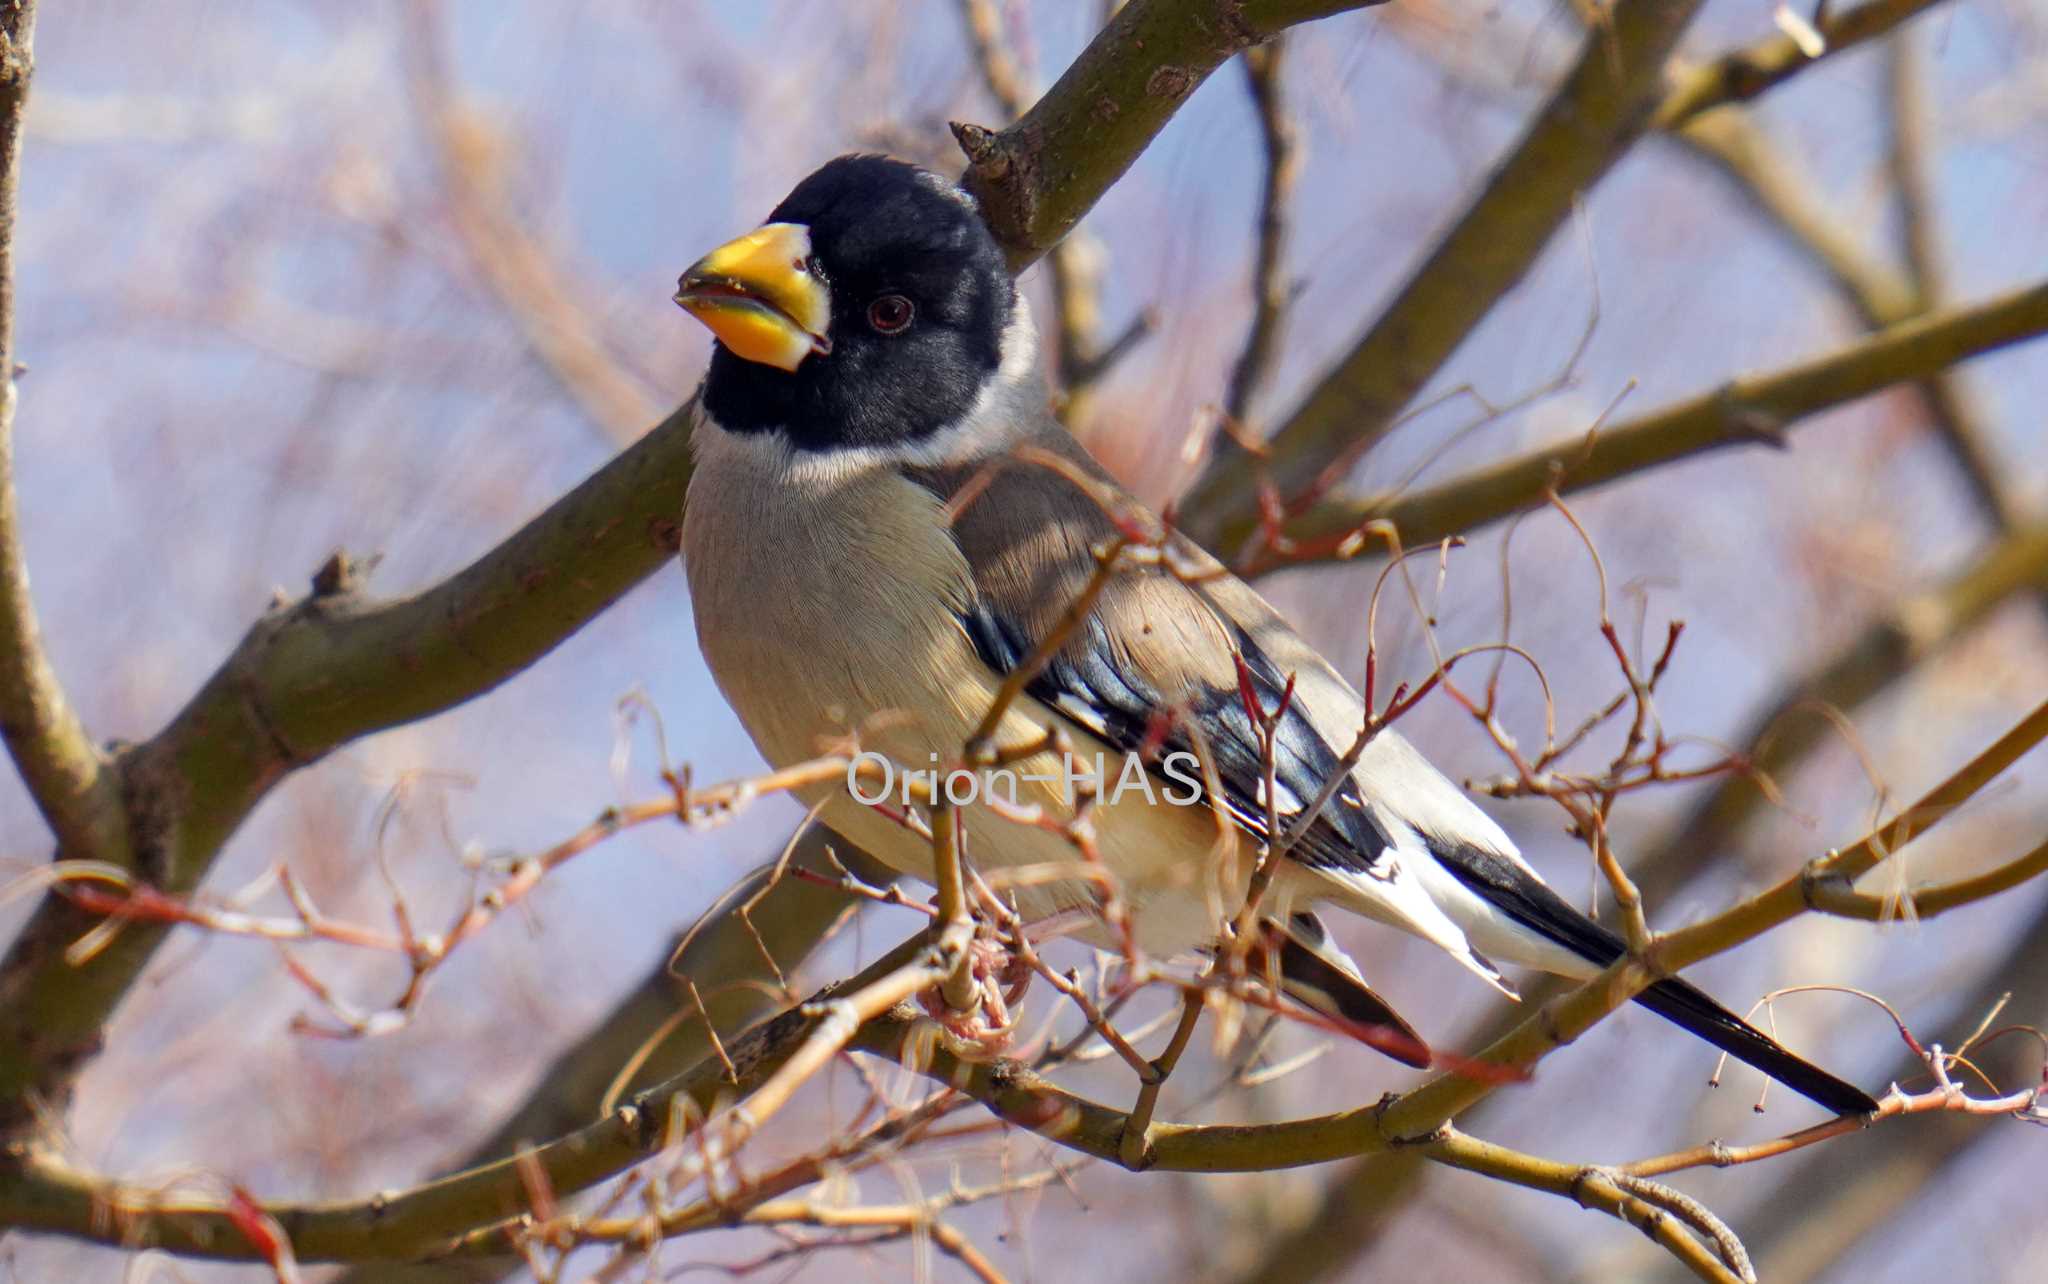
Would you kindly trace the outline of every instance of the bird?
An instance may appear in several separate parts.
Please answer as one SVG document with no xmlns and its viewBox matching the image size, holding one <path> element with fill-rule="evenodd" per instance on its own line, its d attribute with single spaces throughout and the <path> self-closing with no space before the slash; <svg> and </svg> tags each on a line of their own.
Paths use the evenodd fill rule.
<svg viewBox="0 0 2048 1284">
<path fill-rule="evenodd" d="M 1514 996 L 1504 963 L 1583 980 L 1625 955 L 1626 943 L 1544 883 L 1503 829 L 1393 728 L 1381 729 L 1343 770 L 1366 715 L 1361 696 L 1250 587 L 1124 492 L 1051 413 L 1032 314 L 970 192 L 941 174 L 880 154 L 833 158 L 796 185 L 759 226 L 705 255 L 680 276 L 675 301 L 715 337 L 694 407 L 681 548 L 699 646 L 717 685 L 766 761 L 780 769 L 851 741 L 908 771 L 958 761 L 1012 673 L 1029 674 L 992 736 L 1024 757 L 1025 781 L 1058 778 L 1057 755 L 1109 762 L 1192 753 L 1213 772 L 1212 806 L 1178 805 L 1146 788 L 1101 795 L 1091 816 L 1099 860 L 1115 876 L 1127 931 L 1152 958 L 1212 950 L 1246 896 L 1252 863 L 1238 849 L 1292 835 L 1258 904 L 1286 992 L 1320 1012 L 1402 1036 L 1376 1045 L 1415 1066 L 1433 1055 L 1334 942 L 1319 911 L 1346 910 L 1425 938 L 1499 991 Z M 1838 1115 L 1874 1111 L 1870 1095 L 1794 1054 L 1685 980 L 1666 976 L 1642 991 L 1636 1001 Z M 933 847 L 899 808 L 877 803 L 849 778 L 797 790 L 828 825 L 893 869 L 932 881 Z M 965 857 L 978 871 L 1073 868 L 1075 849 L 1057 827 L 1017 824 L 990 806 L 960 809 Z M 1083 939 L 1114 945 L 1098 882 L 1019 876 L 1010 890 L 1025 921 L 1084 918 Z M 1155 532 L 1167 556 L 1113 566 L 1087 613 L 1048 657 L 1036 656 L 1133 522 Z M 1039 782 L 1015 802 L 1071 811 L 1070 790 Z M 1252 697 L 1278 723 L 1265 732 L 1253 718 Z"/>
</svg>

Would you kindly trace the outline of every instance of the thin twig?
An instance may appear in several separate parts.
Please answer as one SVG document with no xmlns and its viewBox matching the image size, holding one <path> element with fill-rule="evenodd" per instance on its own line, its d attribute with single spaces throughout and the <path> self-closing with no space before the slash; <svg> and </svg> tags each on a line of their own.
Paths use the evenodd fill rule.
<svg viewBox="0 0 2048 1284">
<path fill-rule="evenodd" d="M 1606 29 L 1587 34 L 1574 67 L 1482 187 L 1365 332 L 1271 435 L 1264 470 L 1280 495 L 1291 497 L 1316 487 L 1332 461 L 1377 442 L 1498 301 L 1521 280 L 1581 199 L 1626 152 L 1648 123 L 1647 108 L 1661 96 L 1665 60 L 1699 7 L 1699 0 L 1628 1 L 1604 10 L 1612 16 Z M 1182 519 L 1193 538 L 1218 547 L 1233 547 L 1230 533 L 1248 527 L 1256 512 L 1256 485 L 1241 449 L 1231 448 L 1227 435 L 1182 506 Z"/>
<path fill-rule="evenodd" d="M 1830 915 L 1880 923 L 1904 916 L 1919 921 L 1992 897 L 2048 873 L 2048 841 L 2027 852 L 1980 875 L 1880 896 L 1859 892 L 1841 877 L 1815 877 L 1809 885 L 1808 901 L 1815 910 Z"/>
<path fill-rule="evenodd" d="M 1127 330 L 1109 345 L 1101 343 L 1100 297 L 1105 265 L 1102 245 L 1078 228 L 1049 250 L 1047 264 L 1053 310 L 1052 325 L 1062 397 L 1061 412 L 1070 423 L 1085 417 L 1087 397 L 1093 386 L 1153 327 L 1149 312 L 1141 312 Z M 957 0 L 973 57 L 985 87 L 1009 125 L 1025 114 L 1031 105 L 1032 91 L 1005 35 L 1001 0 Z"/>
<path fill-rule="evenodd" d="M 1587 1208 L 1605 1212 L 1643 1231 L 1699 1278 L 1722 1284 L 1755 1284 L 1755 1275 L 1747 1270 L 1747 1255 L 1721 1221 L 1688 1200 L 1690 1217 L 1667 1215 L 1675 1191 L 1640 1178 L 1628 1179 L 1613 1170 L 1560 1163 L 1483 1141 L 1446 1126 L 1415 1143 L 1423 1157 L 1438 1163 L 1569 1198 Z M 1704 1223 L 1715 1227 L 1712 1249 L 1685 1229 Z M 1723 1257 L 1739 1260 L 1741 1269 Z"/>
<path fill-rule="evenodd" d="M 1287 274 L 1289 216 L 1288 204 L 1300 170 L 1298 128 L 1287 107 L 1282 86 L 1288 38 L 1280 36 L 1241 55 L 1247 88 L 1259 123 L 1263 169 L 1252 270 L 1253 313 L 1242 350 L 1231 370 L 1222 410 L 1244 432 L 1254 432 L 1249 419 L 1254 402 L 1270 382 L 1277 370 L 1287 311 L 1294 291 Z"/>
<path fill-rule="evenodd" d="M 1175 1068 L 1189 1043 L 1204 1006 L 1200 991 L 1190 988 L 1183 993 L 1181 1014 L 1167 1045 L 1159 1057 L 1151 1063 L 1149 1076 L 1143 1079 L 1137 1100 L 1124 1121 L 1120 1133 L 1118 1151 L 1120 1161 L 1128 1168 L 1136 1170 L 1146 1166 L 1151 1149 L 1148 1134 L 1160 1092 Z"/>
<path fill-rule="evenodd" d="M 1705 63 L 1676 71 L 1673 85 L 1655 111 L 1654 128 L 1672 130 L 1719 106 L 1752 99 L 1818 62 L 1885 33 L 1943 0 L 1868 0 L 1854 8 L 1831 10 L 1815 20 L 1815 28 L 1826 46 L 1818 57 L 1809 54 L 1789 35 L 1781 34 L 1747 47 L 1732 50 Z"/>
<path fill-rule="evenodd" d="M 13 432 L 18 406 L 14 313 L 15 221 L 19 190 L 22 125 L 32 73 L 36 7 L 33 0 L 22 0 L 0 9 L 0 731 L 32 798 L 49 823 L 63 855 L 75 859 L 125 859 L 125 818 L 117 774 L 98 750 L 72 706 L 45 651 L 33 603 L 21 533 L 13 467 Z"/>
</svg>

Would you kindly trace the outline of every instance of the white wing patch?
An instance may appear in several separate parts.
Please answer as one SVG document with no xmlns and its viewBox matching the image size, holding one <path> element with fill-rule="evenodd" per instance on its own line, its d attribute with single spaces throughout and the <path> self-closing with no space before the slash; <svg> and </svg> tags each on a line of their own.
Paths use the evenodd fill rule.
<svg viewBox="0 0 2048 1284">
<path fill-rule="evenodd" d="M 1110 739 L 1110 734 L 1101 710 L 1076 693 L 1069 691 L 1061 691 L 1052 702 L 1056 709 L 1097 736 L 1106 740 Z"/>
<path fill-rule="evenodd" d="M 1520 997 L 1492 961 L 1475 949 L 1458 922 L 1445 912 L 1424 872 L 1436 862 L 1414 831 L 1381 812 L 1395 841 L 1366 872 L 1327 867 L 1296 866 L 1298 877 L 1312 878 L 1322 885 L 1309 891 L 1309 899 L 1327 899 L 1432 942 L 1512 1000 Z"/>
</svg>

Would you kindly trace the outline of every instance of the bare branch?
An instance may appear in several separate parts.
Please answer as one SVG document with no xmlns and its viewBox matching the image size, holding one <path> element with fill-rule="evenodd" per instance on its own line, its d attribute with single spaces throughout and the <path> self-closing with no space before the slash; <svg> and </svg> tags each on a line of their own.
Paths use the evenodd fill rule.
<svg viewBox="0 0 2048 1284">
<path fill-rule="evenodd" d="M 1969 357 L 2048 334 L 2048 284 L 2040 284 L 1972 305 L 1897 324 L 1824 356 L 1774 372 L 1736 378 L 1716 390 L 1582 438 L 1507 459 L 1433 487 L 1406 495 L 1332 499 L 1318 504 L 1286 523 L 1283 532 L 1293 547 L 1278 550 L 1289 562 L 1341 556 L 1357 545 L 1352 534 L 1378 518 L 1392 521 L 1406 542 L 1418 544 L 1465 531 L 1542 503 L 1551 487 L 1564 496 L 1704 451 L 1744 444 L 1782 444 L 1786 432 L 1808 416 L 1902 382 L 1921 379 Z M 1253 514 L 1224 528 L 1220 536 L 1227 547 L 1256 532 L 1259 517 Z"/>
<path fill-rule="evenodd" d="M 1142 312 L 1125 334 L 1109 345 L 1101 344 L 1100 295 L 1104 264 L 1101 244 L 1077 228 L 1049 249 L 1047 265 L 1053 309 L 1050 329 L 1055 339 L 1056 369 L 1061 391 L 1060 413 L 1070 424 L 1085 417 L 1089 391 L 1135 343 L 1153 328 L 1148 314 Z M 1006 123 L 1015 122 L 1029 110 L 1032 93 L 1003 33 L 1003 13 L 999 0 L 957 0 L 974 59 L 991 98 L 996 102 Z"/>
<path fill-rule="evenodd" d="M 740 1083 L 730 1082 L 718 1057 L 706 1059 L 678 1078 L 636 1095 L 606 1116 L 539 1147 L 410 1189 L 360 1200 L 308 1205 L 265 1204 L 260 1211 L 282 1228 L 301 1261 L 378 1261 L 417 1258 L 445 1250 L 474 1228 L 498 1224 L 529 1210 L 531 1187 L 526 1173 L 539 1171 L 556 1194 L 584 1189 L 671 1145 L 671 1123 L 686 1118 L 707 1120 L 696 1132 L 718 1126 L 720 1140 L 735 1143 L 752 1125 L 714 1112 L 734 1092 L 751 1101 L 760 1093 L 755 1121 L 765 1118 L 793 1086 L 791 1066 L 809 1071 L 861 1023 L 846 1027 L 847 1003 L 865 1004 L 941 974 L 946 959 L 919 935 L 851 979 L 824 991 L 814 1001 L 756 1027 L 728 1046 Z M 134 1248 L 161 1246 L 197 1256 L 264 1261 L 267 1252 L 245 1235 L 228 1201 L 215 1194 L 123 1184 L 72 1170 L 53 1157 L 39 1155 L 0 1167 L 0 1222 L 20 1227 L 52 1230 Z M 472 1250 L 491 1256 L 511 1248 L 502 1240 L 474 1244 Z"/>
<path fill-rule="evenodd" d="M 511 1154 L 533 1139 L 566 1134 L 607 1113 L 605 1102 L 620 1079 L 625 1093 L 639 1092 L 686 1072 L 714 1056 L 714 1039 L 732 1039 L 783 1004 L 776 992 L 777 975 L 796 968 L 858 904 L 857 899 L 819 881 L 793 875 L 805 870 L 832 871 L 840 860 L 880 883 L 892 875 L 815 824 L 801 835 L 783 878 L 774 877 L 779 861 L 757 868 L 705 911 L 672 958 L 663 958 L 596 1026 L 547 1066 L 530 1096 L 469 1152 L 459 1168 L 476 1168 Z M 446 1262 L 417 1268 L 383 1264 L 342 1274 L 335 1284 L 427 1284 L 448 1279 L 456 1267 Z M 703 987 L 703 1020 L 677 1021 L 681 980 L 700 977 Z M 520 1265 L 509 1256 L 500 1270 L 484 1260 L 463 1265 L 462 1278 L 499 1278 Z M 735 907 L 752 905 L 744 917 Z"/>
<path fill-rule="evenodd" d="M 1998 895 L 2048 872 L 2048 841 L 2026 853 L 1979 875 L 1894 894 L 1876 895 L 1855 891 L 1851 884 L 1839 878 L 1815 879 L 1809 895 L 1813 908 L 1829 915 L 1879 922 L 1901 919 L 1926 919 Z"/>
<path fill-rule="evenodd" d="M 1725 776 L 1704 801 L 1686 811 L 1631 867 L 1632 877 L 1649 906 L 1673 904 L 1713 863 L 1700 856 L 1726 849 L 1767 797 L 1754 778 L 1783 777 L 1825 740 L 1829 723 L 1809 712 L 1815 706 L 1854 710 L 1886 691 L 1967 634 L 2000 604 L 2031 588 L 2048 588 L 2048 526 L 1999 543 L 1937 586 L 1902 598 L 1840 649 L 1791 681 L 1764 705 L 1734 742 L 1750 750 L 1751 772 Z M 1322 1193 L 1320 1209 L 1299 1230 L 1272 1242 L 1240 1279 L 1301 1284 L 1334 1276 L 1417 1189 L 1423 1159 L 1409 1149 L 1358 1160 L 1334 1175 Z M 2000 989 L 2006 977 L 2033 975 L 2044 965 L 2037 957 L 2048 947 L 2048 920 L 2022 930 L 2017 951 L 1988 973 Z M 1566 983 L 1546 977 L 1525 991 L 1525 1003 L 1539 1008 L 1559 998 Z M 1969 1133 L 1933 1130 L 1946 1147 L 1961 1147 Z M 1839 1183 L 1796 1180 L 1787 1188 L 1832 1189 Z M 1805 1242 L 1794 1229 L 1805 1217 L 1783 1222 L 1784 1238 Z M 1502 1019 L 1484 1039 L 1499 1037 L 1509 1027 Z M 1853 1224 L 1867 1230 L 1859 1205 Z"/>
<path fill-rule="evenodd" d="M 1895 601 L 1837 651 L 1794 678 L 1763 704 L 1734 740 L 1749 753 L 1749 772 L 1726 778 L 1708 797 L 1689 809 L 1644 853 L 1634 873 L 1645 896 L 1654 904 L 1672 904 L 1706 864 L 1700 854 L 1721 851 L 1734 843 L 1743 824 L 1764 804 L 1768 794 L 1756 781 L 1784 778 L 1830 736 L 1832 725 L 1818 710 L 1855 711 L 1962 638 L 2018 593 L 2048 589 L 2048 525 L 2041 525 L 2000 542 L 1939 583 Z"/>
<path fill-rule="evenodd" d="M 1219 532 L 1244 531 L 1255 518 L 1261 479 L 1291 499 L 1328 486 L 1327 468 L 1378 441 L 1500 298 L 1526 274 L 1574 205 L 1638 139 L 1662 85 L 1664 62 L 1698 7 L 1698 0 L 1621 0 L 1611 10 L 1611 24 L 1587 34 L 1576 65 L 1481 190 L 1400 289 L 1379 317 L 1272 436 L 1262 471 L 1250 467 L 1243 448 L 1222 437 L 1204 474 L 1181 504 L 1181 518 L 1190 535 L 1214 546 Z"/>
<path fill-rule="evenodd" d="M 1671 136 L 1684 147 L 1722 172 L 1784 238 L 1819 267 L 1837 294 L 1854 309 L 1867 328 L 1875 329 L 1911 318 L 1924 309 L 1913 281 L 1864 249 L 1853 233 L 1853 223 L 1828 208 L 1798 167 L 1776 147 L 1746 111 L 1731 109 L 1700 116 Z"/>
<path fill-rule="evenodd" d="M 1741 942 L 1808 909 L 1813 887 L 1834 880 L 1853 881 L 1872 870 L 1916 836 L 1939 822 L 2048 735 L 2048 703 L 2037 707 L 2006 734 L 1913 805 L 1854 844 L 1812 863 L 1802 872 L 1708 920 L 1662 936 L 1650 952 L 1650 963 L 1666 969 L 1683 967 Z"/>
<path fill-rule="evenodd" d="M 1003 14 L 999 0 L 956 0 L 967 32 L 976 65 L 990 94 L 1010 121 L 1022 116 L 1028 108 L 1031 91 L 1023 73 L 1012 56 L 1002 30 Z"/>
<path fill-rule="evenodd" d="M 1298 24 L 1365 6 L 1376 0 L 1245 0 L 1237 4 L 1212 0 L 1128 0 L 1052 88 L 1020 119 L 1000 133 L 957 122 L 953 129 L 970 163 L 964 180 L 980 200 L 984 216 L 1006 249 L 1014 272 L 1030 265 L 1061 239 L 1128 168 L 1191 93 L 1228 57 Z"/>
<path fill-rule="evenodd" d="M 156 737 L 121 754 L 117 765 L 138 828 L 130 868 L 142 881 L 176 896 L 196 888 L 224 841 L 279 780 L 353 738 L 459 705 L 516 675 L 675 555 L 689 465 L 687 405 L 489 553 L 445 582 L 413 597 L 374 601 L 362 592 L 353 565 L 339 555 L 323 572 L 310 596 L 265 614 L 187 706 Z M 96 1049 L 100 1027 L 164 935 L 162 926 L 137 924 L 81 968 L 65 963 L 63 952 L 96 921 L 58 897 L 48 897 L 0 961 L 0 998 L 26 1035 L 0 1040 L 0 1133 L 27 1122 L 26 1093 L 60 1103 L 72 1070 Z"/>
<path fill-rule="evenodd" d="M 1946 294 L 1939 244 L 1932 170 L 1934 165 L 1923 56 L 1912 31 L 1901 31 L 1890 41 L 1889 60 L 1892 139 L 1891 160 L 1901 219 L 1903 249 L 1923 310 L 1939 306 Z M 1943 376 L 1921 385 L 1934 426 L 1960 467 L 1974 495 L 1999 529 L 2010 532 L 2024 520 L 2023 507 L 1985 436 L 1982 415 L 1975 410 L 1956 376 Z"/>
<path fill-rule="evenodd" d="M 1924 1050 L 1919 1060 L 1934 1082 L 1925 1092 L 1911 1093 L 1895 1085 L 1868 1119 L 1839 1118 L 1765 1142 L 1735 1147 L 1718 1141 L 1631 1163 L 1618 1171 L 1630 1176 L 1656 1176 L 1698 1167 L 1730 1167 L 1775 1158 L 1860 1129 L 1877 1121 L 1909 1114 L 1942 1113 L 1985 1116 L 2025 1113 L 2038 1107 L 2040 1074 L 2035 1074 L 2035 1084 L 1995 1097 L 1974 1096 L 1952 1079 L 1953 1070 L 1961 1064 L 1961 1053 L 1948 1053 L 1937 1043 Z"/>
<path fill-rule="evenodd" d="M 1733 50 L 1705 64 L 1681 72 L 1655 112 L 1653 127 L 1662 130 L 1676 129 L 1719 105 L 1751 100 L 1813 64 L 1887 32 L 1942 0 L 1869 0 L 1851 10 L 1823 12 L 1814 25 L 1826 44 L 1819 58 L 1808 56 L 1789 35 L 1779 35 L 1745 48 Z"/>
<path fill-rule="evenodd" d="M 1891 110 L 1893 114 L 1892 165 L 1911 275 L 1900 274 L 1845 231 L 1847 222 L 1830 210 L 1800 169 L 1783 156 L 1747 113 L 1731 108 L 1694 118 L 1673 136 L 1717 168 L 1796 249 L 1813 259 L 1839 297 L 1873 330 L 1921 315 L 1941 303 L 1941 292 L 1927 175 L 1925 124 L 1907 32 L 1893 40 Z M 1978 414 L 1955 373 L 1937 372 L 1914 385 L 1932 425 L 1955 458 L 1978 501 L 2000 529 L 2010 532 L 2025 518 L 2021 504 L 1991 454 Z"/>
<path fill-rule="evenodd" d="M 1768 1281 L 1803 1282 L 1814 1278 L 1904 1214 L 1928 1191 L 1941 1189 L 1944 1175 L 1958 1172 L 1981 1150 L 2001 1141 L 1999 1130 L 1950 1126 L 1918 1128 L 1905 1142 L 1882 1155 L 1867 1154 L 1867 1149 L 1826 1147 L 1808 1151 L 1804 1162 L 1781 1178 L 1779 1189 L 1816 1193 L 1813 1199 L 1766 1202 L 1748 1218 L 1749 1238 Z M 1993 1007 L 2017 979 L 2048 975 L 2048 901 L 2012 928 L 2011 946 L 1986 965 L 1968 993 L 1955 996 L 1940 1024 L 1958 1025 Z M 1925 1070 L 1924 1059 L 1907 1052 L 1891 1072 L 1899 1080 Z M 2028 1000 L 2030 1021 L 2048 1025 L 2048 997 L 2035 992 Z"/>
<path fill-rule="evenodd" d="M 32 74 L 36 4 L 28 0 L 0 8 L 0 731 L 34 801 L 50 825 L 64 854 L 75 859 L 118 856 L 125 845 L 125 820 L 116 779 L 71 706 L 44 648 L 31 594 L 16 499 L 12 437 L 18 402 L 14 332 L 14 242 L 23 118 Z"/>
<path fill-rule="evenodd" d="M 1300 168 L 1298 130 L 1284 100 L 1283 85 L 1287 40 L 1284 35 L 1242 54 L 1247 87 L 1258 119 L 1264 164 L 1252 269 L 1253 314 L 1242 351 L 1232 369 L 1222 408 L 1241 433 L 1247 429 L 1253 403 L 1271 381 L 1278 364 L 1286 312 L 1294 290 L 1287 275 L 1288 205 Z"/>
<path fill-rule="evenodd" d="M 1696 1205 L 1694 1215 L 1682 1220 L 1694 1224 L 1710 1223 L 1722 1257 L 1688 1232 L 1678 1219 L 1664 1214 L 1670 1188 L 1644 1189 L 1652 1184 L 1614 1170 L 1570 1165 L 1540 1158 L 1480 1140 L 1448 1127 L 1418 1146 L 1421 1156 L 1445 1165 L 1573 1199 L 1583 1207 L 1605 1212 L 1644 1232 L 1698 1277 L 1722 1284 L 1756 1284 L 1745 1253 L 1728 1228 Z"/>
<path fill-rule="evenodd" d="M 964 1058 L 945 1032 L 898 1001 L 949 974 L 968 945 L 965 932 L 949 931 L 932 947 L 915 938 L 852 980 L 734 1043 L 729 1077 L 719 1057 L 660 1090 L 643 1094 L 602 1122 L 510 1160 L 396 1196 L 355 1204 L 259 1210 L 283 1229 L 301 1257 L 401 1257 L 432 1250 L 473 1224 L 513 1215 L 531 1202 L 531 1186 L 521 1174 L 537 1163 L 557 1192 L 589 1185 L 647 1155 L 661 1143 L 678 1102 L 690 1099 L 703 1111 L 734 1077 L 745 1105 L 716 1116 L 691 1136 L 726 1157 L 842 1047 L 856 1047 L 894 1059 L 988 1105 L 1000 1117 L 1060 1144 L 1108 1159 L 1120 1159 L 1129 1116 L 1076 1097 L 1015 1062 Z M 1804 912 L 1810 876 L 1859 875 L 1955 809 L 2048 735 L 2048 705 L 2043 705 L 1900 816 L 1784 883 L 1709 920 L 1656 941 L 1645 963 L 1626 956 L 1486 1049 L 1480 1062 L 1521 1068 L 1579 1035 L 1654 979 L 1656 974 L 1720 952 Z M 1452 1074 L 1373 1107 L 1263 1126 L 1151 1124 L 1141 1158 L 1150 1166 L 1215 1171 L 1290 1166 L 1436 1140 L 1449 1119 L 1487 1095 L 1498 1080 Z M 136 1243 L 168 1243 L 190 1252 L 241 1256 L 263 1251 L 238 1230 L 229 1210 L 108 1185 L 41 1159 L 0 1174 L 0 1214 L 17 1224 Z M 470 1239 L 479 1252 L 499 1246 Z"/>
</svg>

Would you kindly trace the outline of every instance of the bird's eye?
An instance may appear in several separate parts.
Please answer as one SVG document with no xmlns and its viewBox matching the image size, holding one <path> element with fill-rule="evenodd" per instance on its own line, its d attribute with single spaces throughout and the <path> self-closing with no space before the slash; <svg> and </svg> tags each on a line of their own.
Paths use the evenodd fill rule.
<svg viewBox="0 0 2048 1284">
<path fill-rule="evenodd" d="M 900 294 L 888 294 L 875 299 L 868 307 L 868 320 L 873 330 L 885 335 L 897 335 L 909 327 L 914 314 L 914 308 L 910 299 Z"/>
</svg>

